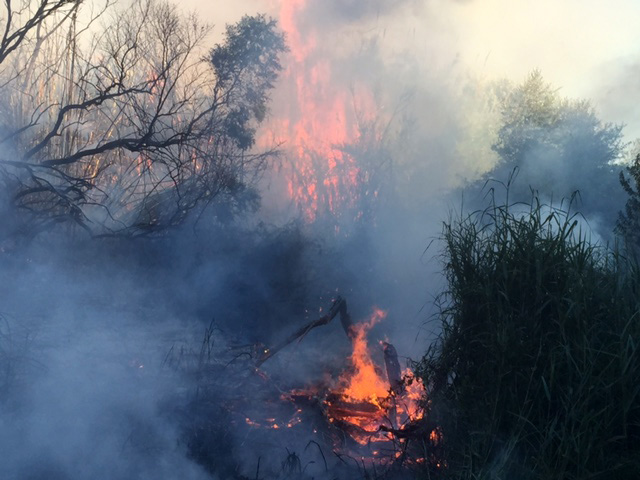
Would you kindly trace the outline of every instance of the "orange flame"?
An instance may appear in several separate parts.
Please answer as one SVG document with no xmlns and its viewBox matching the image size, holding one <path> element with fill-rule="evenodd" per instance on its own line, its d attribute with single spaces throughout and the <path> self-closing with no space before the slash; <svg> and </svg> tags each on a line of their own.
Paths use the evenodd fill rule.
<svg viewBox="0 0 640 480">
<path fill-rule="evenodd" d="M 386 317 L 386 313 L 376 307 L 369 321 L 353 327 L 353 352 L 350 358 L 353 368 L 342 375 L 338 382 L 338 387 L 333 393 L 337 400 L 327 402 L 331 422 L 338 420 L 343 424 L 351 425 L 358 428 L 349 433 L 355 441 L 363 446 L 373 442 L 393 442 L 392 435 L 381 431 L 381 425 L 394 429 L 400 428 L 409 422 L 422 418 L 421 400 L 424 394 L 424 388 L 421 382 L 414 377 L 410 369 L 405 369 L 404 376 L 408 380 L 402 393 L 392 392 L 388 379 L 382 373 L 373 360 L 366 337 L 371 328 Z"/>
<path fill-rule="evenodd" d="M 386 312 L 376 308 L 371 318 L 368 322 L 360 324 L 354 327 L 355 335 L 353 341 L 353 352 L 350 359 L 355 369 L 355 374 L 347 378 L 341 378 L 342 382 L 346 382 L 347 386 L 342 393 L 353 400 L 368 401 L 379 405 L 380 400 L 386 398 L 389 393 L 389 384 L 380 374 L 374 363 L 369 350 L 367 340 L 367 334 L 370 329 L 386 317 Z"/>
<path fill-rule="evenodd" d="M 279 22 L 286 35 L 291 54 L 282 79 L 282 92 L 287 95 L 283 103 L 288 104 L 288 110 L 272 122 L 270 135 L 275 141 L 285 144 L 294 158 L 287 174 L 287 195 L 301 210 L 306 221 L 313 223 L 321 213 L 330 213 L 337 219 L 345 210 L 354 206 L 361 172 L 354 158 L 343 150 L 342 146 L 354 143 L 359 137 L 359 120 L 374 118 L 375 104 L 369 88 L 360 82 L 351 81 L 346 85 L 335 78 L 332 59 L 319 47 L 329 40 L 321 37 L 324 32 L 313 25 L 301 25 L 307 4 L 307 0 L 282 0 L 280 5 Z"/>
<path fill-rule="evenodd" d="M 349 359 L 351 366 L 326 390 L 313 387 L 305 390 L 296 390 L 284 395 L 282 399 L 306 398 L 306 402 L 318 396 L 323 397 L 322 404 L 329 424 L 342 431 L 340 445 L 345 433 L 358 444 L 369 449 L 368 454 L 359 450 L 358 455 L 366 454 L 369 460 L 374 459 L 382 461 L 391 457 L 397 458 L 402 452 L 402 441 L 393 435 L 412 422 L 421 419 L 424 413 L 421 405 L 425 392 L 423 384 L 408 368 L 403 371 L 404 382 L 401 388 L 392 388 L 382 368 L 377 365 L 368 344 L 367 335 L 374 326 L 386 318 L 387 312 L 376 307 L 368 321 L 352 327 L 351 336 L 353 343 L 353 350 Z M 297 408 L 291 419 L 275 423 L 276 418 L 268 418 L 261 424 L 270 429 L 291 428 L 303 422 L 301 408 Z M 435 446 L 442 441 L 442 432 L 437 429 L 430 432 L 430 440 Z M 246 424 L 260 426 L 247 418 Z M 344 448 L 336 443 L 336 449 Z"/>
</svg>

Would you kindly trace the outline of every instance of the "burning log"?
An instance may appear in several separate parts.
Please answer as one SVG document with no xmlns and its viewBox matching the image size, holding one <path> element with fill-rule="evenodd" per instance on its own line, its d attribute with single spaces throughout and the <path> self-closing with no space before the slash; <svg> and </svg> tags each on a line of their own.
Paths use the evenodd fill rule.
<svg viewBox="0 0 640 480">
<path fill-rule="evenodd" d="M 398 394 L 403 391 L 403 383 L 400 365 L 399 364 L 397 352 L 395 348 L 392 344 L 386 342 L 382 342 L 385 363 L 388 380 L 392 391 Z"/>
<path fill-rule="evenodd" d="M 420 422 L 413 422 L 402 428 L 397 429 L 388 427 L 384 425 L 380 425 L 380 430 L 391 434 L 395 437 L 401 439 L 413 438 L 417 438 L 429 432 L 428 428 L 424 424 Z"/>
<path fill-rule="evenodd" d="M 345 300 L 338 296 L 331 307 L 328 313 L 318 319 L 313 321 L 302 327 L 281 342 L 270 348 L 264 348 L 262 354 L 256 362 L 256 366 L 260 366 L 279 351 L 296 340 L 304 337 L 311 329 L 330 323 L 339 313 L 341 318 L 341 323 L 345 331 L 350 338 L 353 338 L 353 331 L 351 318 L 347 311 L 347 304 Z"/>
<path fill-rule="evenodd" d="M 374 309 L 369 321 L 353 324 L 347 310 L 346 301 L 338 297 L 324 316 L 303 326 L 270 349 L 261 345 L 255 357 L 258 366 L 291 343 L 302 338 L 313 328 L 327 324 L 339 314 L 343 328 L 352 342 L 353 352 L 349 358 L 350 366 L 336 379 L 329 379 L 303 390 L 293 390 L 280 395 L 281 399 L 289 402 L 295 409 L 292 415 L 283 416 L 275 414 L 270 418 L 256 420 L 248 416 L 245 420 L 248 424 L 272 430 L 304 424 L 323 441 L 330 442 L 335 452 L 350 452 L 373 461 L 405 461 L 407 445 L 426 439 L 434 446 L 441 436 L 423 418 L 423 411 L 420 402 L 424 394 L 423 385 L 407 370 L 401 371 L 396 348 L 388 342 L 379 342 L 384 354 L 385 374 L 381 365 L 376 364 L 369 349 L 366 336 L 372 327 L 386 316 L 386 312 L 378 308 Z"/>
<path fill-rule="evenodd" d="M 351 401 L 345 398 L 343 395 L 335 393 L 331 393 L 325 398 L 329 408 L 328 409 L 331 417 L 364 417 L 379 418 L 381 413 L 381 407 L 373 403 L 365 401 Z"/>
</svg>

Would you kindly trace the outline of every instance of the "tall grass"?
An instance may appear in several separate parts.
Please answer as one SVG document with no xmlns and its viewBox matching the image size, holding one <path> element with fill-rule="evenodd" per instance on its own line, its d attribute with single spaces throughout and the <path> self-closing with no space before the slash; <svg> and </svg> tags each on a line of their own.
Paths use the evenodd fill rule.
<svg viewBox="0 0 640 480">
<path fill-rule="evenodd" d="M 443 226 L 444 266 L 449 289 L 441 298 L 442 334 L 417 365 L 418 372 L 430 389 L 429 405 L 431 417 L 442 426 L 446 467 L 439 470 L 438 476 L 463 479 L 585 479 L 589 478 L 640 479 L 640 271 L 637 262 L 619 250 L 592 243 L 581 226 L 580 217 L 566 210 L 543 206 L 535 196 L 528 207 L 493 204 L 484 211 L 454 218 Z"/>
</svg>

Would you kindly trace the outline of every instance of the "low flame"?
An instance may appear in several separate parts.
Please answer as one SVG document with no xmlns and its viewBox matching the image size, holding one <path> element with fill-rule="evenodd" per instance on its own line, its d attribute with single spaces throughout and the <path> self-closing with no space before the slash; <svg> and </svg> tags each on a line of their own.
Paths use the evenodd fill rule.
<svg viewBox="0 0 640 480">
<path fill-rule="evenodd" d="M 401 372 L 402 380 L 401 385 L 391 385 L 384 368 L 377 364 L 368 342 L 367 336 L 373 327 L 387 317 L 387 312 L 375 307 L 368 321 L 352 326 L 351 335 L 353 350 L 349 358 L 350 365 L 336 380 L 328 382 L 330 386 L 313 386 L 305 390 L 296 390 L 283 395 L 282 399 L 292 401 L 297 406 L 294 414 L 289 418 L 268 418 L 258 423 L 246 418 L 247 425 L 271 429 L 292 428 L 304 423 L 305 407 L 311 405 L 321 409 L 327 422 L 326 426 L 335 442 L 334 447 L 337 451 L 346 450 L 363 458 L 383 462 L 387 459 L 396 458 L 404 452 L 402 436 L 403 429 L 421 419 L 424 413 L 421 405 L 425 392 L 423 384 L 408 368 Z M 430 442 L 437 446 L 442 440 L 442 432 L 438 429 L 430 432 Z M 375 344 L 382 349 L 389 343 L 380 342 Z M 354 441 L 351 445 L 344 442 L 345 437 Z M 318 433 L 317 427 L 312 432 Z M 340 431 L 339 435 L 332 434 Z"/>
<path fill-rule="evenodd" d="M 406 381 L 402 392 L 393 391 L 388 379 L 383 376 L 382 371 L 373 360 L 367 340 L 367 335 L 371 328 L 386 317 L 386 312 L 376 308 L 368 322 L 360 324 L 353 329 L 353 352 L 350 358 L 352 367 L 340 377 L 337 388 L 332 391 L 326 402 L 330 421 L 345 427 L 352 438 L 362 446 L 375 443 L 392 443 L 394 439 L 391 433 L 380 429 L 382 425 L 390 429 L 399 429 L 410 422 L 422 418 L 422 411 L 419 403 L 424 394 L 424 387 L 408 368 L 404 370 L 403 376 Z"/>
<path fill-rule="evenodd" d="M 380 406 L 380 401 L 388 396 L 389 392 L 389 384 L 380 374 L 370 354 L 367 339 L 367 334 L 371 328 L 381 321 L 386 317 L 386 312 L 376 308 L 372 316 L 368 322 L 360 324 L 351 328 L 355 333 L 353 340 L 353 351 L 350 360 L 355 370 L 354 375 L 342 375 L 340 382 L 347 385 L 341 393 L 345 396 L 354 401 L 368 401 Z"/>
</svg>

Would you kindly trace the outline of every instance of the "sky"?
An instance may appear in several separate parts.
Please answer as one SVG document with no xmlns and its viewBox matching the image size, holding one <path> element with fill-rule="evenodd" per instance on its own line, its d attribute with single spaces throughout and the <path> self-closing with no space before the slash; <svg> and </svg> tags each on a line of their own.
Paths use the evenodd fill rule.
<svg viewBox="0 0 640 480">
<path fill-rule="evenodd" d="M 559 88 L 562 94 L 570 97 L 591 99 L 604 121 L 627 124 L 627 137 L 640 137 L 640 123 L 634 103 L 624 100 L 640 88 L 635 82 L 640 56 L 640 29 L 636 26 L 640 14 L 640 3 L 636 0 L 617 0 L 606 2 L 595 0 L 434 0 L 385 2 L 381 0 L 361 2 L 380 12 L 374 18 L 353 22 L 351 41 L 357 42 L 358 35 L 367 36 L 376 28 L 382 43 L 391 55 L 400 50 L 412 50 L 417 64 L 424 62 L 424 67 L 453 62 L 460 64 L 472 74 L 487 78 L 507 78 L 518 82 L 534 69 L 539 68 L 547 80 Z M 197 0 L 182 0 L 182 9 L 198 11 L 202 19 L 215 25 L 218 33 L 224 24 L 235 21 L 245 14 L 264 12 L 276 15 L 282 0 L 216 0 L 204 3 Z M 349 0 L 335 1 L 325 3 L 335 5 L 333 9 L 347 11 L 353 8 L 354 2 Z M 306 0 L 308 8 L 323 3 L 318 0 Z M 395 7 L 382 7 L 391 4 Z"/>
</svg>

